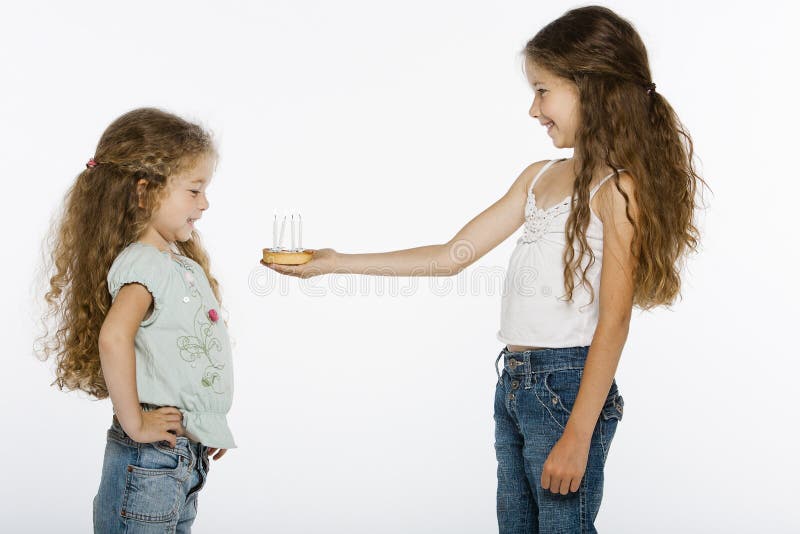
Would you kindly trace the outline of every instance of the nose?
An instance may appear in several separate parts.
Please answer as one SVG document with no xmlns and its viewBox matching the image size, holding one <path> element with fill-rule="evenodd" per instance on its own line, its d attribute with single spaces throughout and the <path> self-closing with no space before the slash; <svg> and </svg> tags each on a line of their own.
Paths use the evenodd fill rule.
<svg viewBox="0 0 800 534">
<path fill-rule="evenodd" d="M 207 210 L 209 206 L 210 205 L 207 197 L 205 193 L 204 193 L 200 195 L 199 196 L 200 199 L 199 204 L 199 209 L 203 211 Z"/>
<path fill-rule="evenodd" d="M 529 115 L 533 118 L 538 118 L 540 114 L 540 108 L 536 97 L 535 96 L 530 107 L 529 111 Z"/>
</svg>

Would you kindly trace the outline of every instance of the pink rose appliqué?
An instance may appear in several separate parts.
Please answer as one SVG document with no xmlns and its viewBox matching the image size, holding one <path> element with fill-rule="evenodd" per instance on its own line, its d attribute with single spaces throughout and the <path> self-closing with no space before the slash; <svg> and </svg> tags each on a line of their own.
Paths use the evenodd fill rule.
<svg viewBox="0 0 800 534">
<path fill-rule="evenodd" d="M 208 312 L 208 316 L 211 321 L 215 323 L 218 321 L 219 317 L 218 312 L 214 309 L 210 309 Z"/>
</svg>

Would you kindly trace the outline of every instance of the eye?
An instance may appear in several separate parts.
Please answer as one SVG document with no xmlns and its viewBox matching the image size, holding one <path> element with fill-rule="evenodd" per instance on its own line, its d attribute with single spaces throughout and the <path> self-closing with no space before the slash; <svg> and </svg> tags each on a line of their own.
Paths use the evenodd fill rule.
<svg viewBox="0 0 800 534">
<path fill-rule="evenodd" d="M 537 88 L 536 92 L 543 96 L 546 91 L 547 93 L 547 90 L 542 88 L 538 89 Z"/>
<path fill-rule="evenodd" d="M 190 190 L 190 192 L 193 196 L 197 196 L 200 192 L 199 190 Z"/>
</svg>

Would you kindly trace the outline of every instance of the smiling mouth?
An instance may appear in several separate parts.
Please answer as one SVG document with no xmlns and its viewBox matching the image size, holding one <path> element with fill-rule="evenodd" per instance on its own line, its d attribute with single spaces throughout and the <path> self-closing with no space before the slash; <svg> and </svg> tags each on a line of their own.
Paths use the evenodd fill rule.
<svg viewBox="0 0 800 534">
<path fill-rule="evenodd" d="M 554 122 L 552 121 L 545 123 L 542 125 L 545 126 L 548 132 L 551 130 L 554 125 Z"/>
</svg>

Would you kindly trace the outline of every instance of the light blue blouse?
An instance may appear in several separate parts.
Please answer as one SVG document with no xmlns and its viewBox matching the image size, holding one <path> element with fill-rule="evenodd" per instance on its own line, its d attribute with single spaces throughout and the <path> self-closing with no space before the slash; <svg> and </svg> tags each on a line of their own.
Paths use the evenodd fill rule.
<svg viewBox="0 0 800 534">
<path fill-rule="evenodd" d="M 201 266 L 191 259 L 159 249 L 151 245 L 135 242 L 124 249 L 114 261 L 107 277 L 108 288 L 113 301 L 124 284 L 138 283 L 146 287 L 154 299 L 153 311 L 140 325 L 135 338 L 136 374 L 138 395 L 141 403 L 177 407 L 183 414 L 183 423 L 189 438 L 210 447 L 230 449 L 236 447 L 225 417 L 231 407 L 233 390 L 231 347 L 226 325 L 220 316 L 220 307 Z"/>
</svg>

